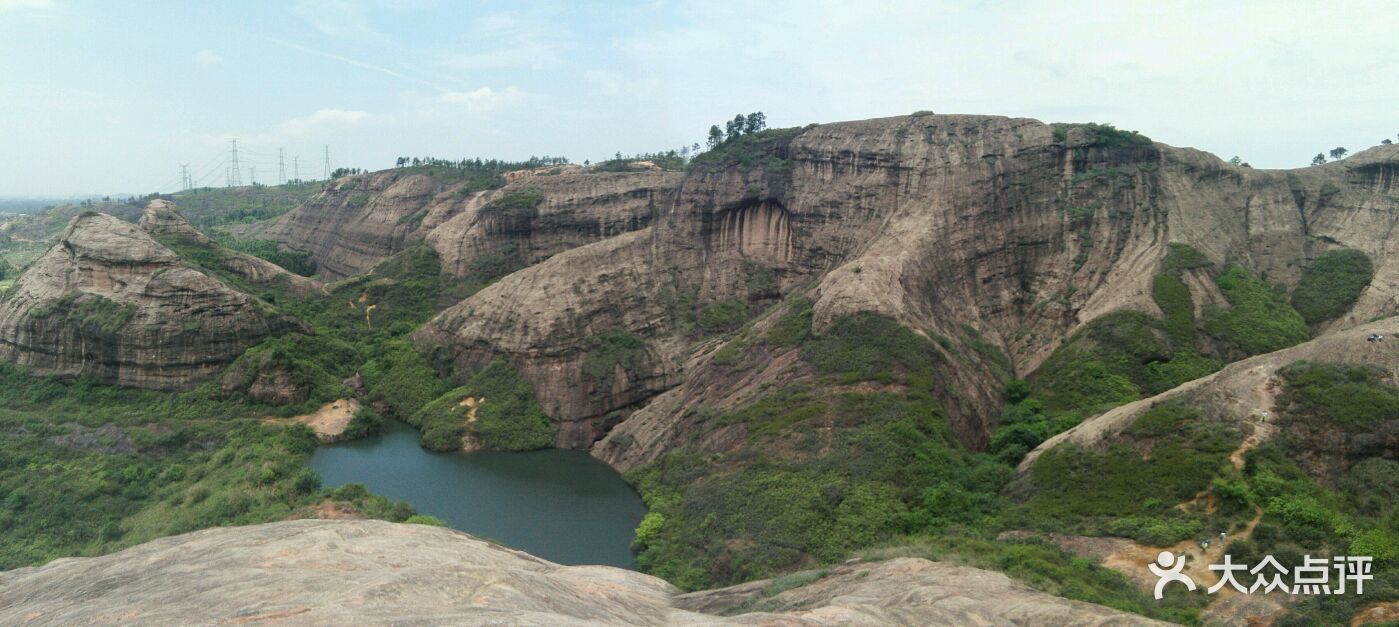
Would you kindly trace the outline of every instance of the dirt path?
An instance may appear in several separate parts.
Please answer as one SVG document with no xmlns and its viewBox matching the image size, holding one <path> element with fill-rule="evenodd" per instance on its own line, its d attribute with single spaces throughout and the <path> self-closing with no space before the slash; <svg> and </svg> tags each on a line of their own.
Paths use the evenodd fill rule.
<svg viewBox="0 0 1399 627">
<path fill-rule="evenodd" d="M 1120 550 L 1103 558 L 1102 565 L 1119 571 L 1144 590 L 1153 590 L 1157 579 L 1147 568 L 1163 549 L 1186 557 L 1186 565 L 1183 571 L 1203 590 L 1217 583 L 1220 577 L 1207 567 L 1221 563 L 1230 545 L 1237 541 L 1249 539 L 1264 515 L 1263 508 L 1255 506 L 1255 515 L 1241 527 L 1227 530 L 1222 538 L 1212 533 L 1207 548 L 1195 540 L 1185 540 L 1169 547 L 1149 547 L 1130 541 Z M 1281 384 L 1274 376 L 1264 378 L 1251 388 L 1246 396 L 1251 407 L 1242 425 L 1245 436 L 1239 446 L 1228 456 L 1233 468 L 1242 472 L 1247 452 L 1271 438 L 1277 429 L 1271 422 L 1275 417 L 1274 403 Z M 1227 585 L 1214 594 L 1214 599 L 1205 610 L 1207 614 L 1214 610 L 1217 614 L 1237 605 L 1226 600 L 1238 592 Z M 1214 496 L 1209 488 L 1197 494 L 1191 500 L 1176 506 L 1187 511 L 1191 506 L 1204 502 L 1211 513 L 1215 506 Z M 1281 603 L 1261 603 L 1265 609 L 1275 611 L 1282 608 Z"/>
</svg>

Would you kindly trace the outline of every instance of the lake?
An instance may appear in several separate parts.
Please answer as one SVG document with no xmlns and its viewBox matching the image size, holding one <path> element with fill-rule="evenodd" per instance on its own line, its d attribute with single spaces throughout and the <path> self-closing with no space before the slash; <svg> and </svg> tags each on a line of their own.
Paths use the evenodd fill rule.
<svg viewBox="0 0 1399 627">
<path fill-rule="evenodd" d="M 417 431 L 400 421 L 387 420 L 382 435 L 318 448 L 309 463 L 329 488 L 355 482 L 386 498 L 410 502 L 420 513 L 436 516 L 453 528 L 566 565 L 601 564 L 629 568 L 636 566 L 629 546 L 635 530 L 646 510 L 638 494 L 610 467 L 581 451 L 549 450 L 514 453 L 501 452 L 433 453 L 419 447 Z"/>
</svg>

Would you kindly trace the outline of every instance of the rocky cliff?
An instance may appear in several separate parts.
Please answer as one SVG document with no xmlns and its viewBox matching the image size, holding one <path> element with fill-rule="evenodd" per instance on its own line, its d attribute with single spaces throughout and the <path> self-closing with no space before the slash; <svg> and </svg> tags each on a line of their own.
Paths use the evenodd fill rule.
<svg viewBox="0 0 1399 627">
<path fill-rule="evenodd" d="M 1392 235 L 1399 205 L 1393 186 L 1399 147 L 1379 146 L 1341 162 L 1295 171 L 1268 171 L 1232 166 L 1213 156 L 1091 126 L 1057 125 L 1004 117 L 925 115 L 823 125 L 747 138 L 699 160 L 646 228 L 567 251 L 505 278 L 438 316 L 416 336 L 421 344 L 452 346 L 460 366 L 469 370 L 502 353 L 516 360 L 561 428 L 558 445 L 583 448 L 609 432 L 626 441 L 626 453 L 604 440 L 594 453 L 625 469 L 670 449 L 686 434 L 674 417 L 702 405 L 722 409 L 743 406 L 761 387 L 710 367 L 704 329 L 693 330 L 695 312 L 734 301 L 763 327 L 781 313 L 769 307 L 779 299 L 800 293 L 812 301 L 813 331 L 821 332 L 842 316 L 865 312 L 883 315 L 945 344 L 949 358 L 937 388 L 960 440 L 975 447 L 986 444 L 1000 403 L 1000 383 L 1008 373 L 1031 374 L 1065 337 L 1100 315 L 1123 308 L 1157 313 L 1150 286 L 1170 243 L 1189 243 L 1218 265 L 1239 264 L 1271 283 L 1291 289 L 1310 260 L 1330 249 L 1362 250 L 1376 263 L 1374 278 L 1337 329 L 1395 311 L 1399 276 Z M 625 365 L 598 377 L 596 356 L 622 336 L 633 348 Z M 802 377 L 800 370 L 783 370 L 776 354 L 763 356 L 772 384 Z"/>
<path fill-rule="evenodd" d="M 265 304 L 184 263 L 180 256 L 134 225 L 104 214 L 88 213 L 74 218 L 55 246 L 28 268 L 0 303 L 0 359 L 27 367 L 37 373 L 71 377 L 86 375 L 107 383 L 158 389 L 185 389 L 217 372 L 246 349 L 267 336 L 300 327 L 296 321 L 271 311 Z"/>
<path fill-rule="evenodd" d="M 313 253 L 322 279 L 336 280 L 365 272 L 411 243 L 425 239 L 439 252 L 445 272 L 455 276 L 522 267 L 566 249 L 641 228 L 650 223 L 658 207 L 669 204 L 669 196 L 681 174 L 659 171 L 620 173 L 584 171 L 577 168 L 560 168 L 558 174 L 524 172 L 499 189 L 479 189 L 471 182 L 407 171 L 393 170 L 341 178 L 306 203 L 273 222 L 253 229 L 249 234 Z"/>
<path fill-rule="evenodd" d="M 776 593 L 768 581 L 733 588 L 682 595 L 667 582 L 643 574 L 602 566 L 565 567 L 442 528 L 358 520 L 302 520 L 254 526 L 214 529 L 158 540 L 107 556 L 58 560 L 46 566 L 0 572 L 0 623 L 42 625 L 139 623 L 145 625 L 268 623 L 292 625 L 363 624 L 660 625 L 758 624 L 771 625 L 955 625 L 978 624 L 1144 625 L 1163 624 L 1138 616 L 1036 592 L 997 573 L 910 558 L 844 565 L 809 583 Z"/>
</svg>

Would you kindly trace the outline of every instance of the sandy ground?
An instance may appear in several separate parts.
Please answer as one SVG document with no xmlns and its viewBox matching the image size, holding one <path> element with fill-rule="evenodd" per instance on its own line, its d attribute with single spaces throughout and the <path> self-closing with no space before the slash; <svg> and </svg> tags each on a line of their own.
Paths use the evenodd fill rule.
<svg viewBox="0 0 1399 627">
<path fill-rule="evenodd" d="M 312 428 L 321 442 L 326 443 L 338 441 L 356 412 L 360 409 L 361 405 L 359 401 L 354 399 L 341 399 L 324 405 L 313 413 L 294 417 L 293 420 L 306 424 Z"/>
</svg>

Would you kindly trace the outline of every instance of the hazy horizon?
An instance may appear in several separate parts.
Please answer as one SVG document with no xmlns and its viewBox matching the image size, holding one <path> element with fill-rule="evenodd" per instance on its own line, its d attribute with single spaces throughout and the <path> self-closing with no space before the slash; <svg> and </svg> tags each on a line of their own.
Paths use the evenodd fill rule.
<svg viewBox="0 0 1399 627">
<path fill-rule="evenodd" d="M 1355 153 L 1399 132 L 1386 91 L 1399 61 L 1399 43 L 1387 32 L 1399 16 L 1399 5 L 1355 3 L 1175 3 L 1168 5 L 1098 2 L 1014 4 L 901 2 L 863 3 L 776 3 L 757 9 L 738 4 L 665 2 L 518 4 L 312 0 L 289 4 L 259 3 L 114 5 L 56 0 L 0 0 L 0 138 L 0 198 L 177 191 L 183 162 L 197 185 L 224 185 L 231 138 L 239 138 L 241 179 L 276 184 L 280 148 L 287 177 L 321 178 L 328 144 L 331 167 L 386 168 L 400 155 L 524 159 L 533 155 L 566 156 L 576 162 L 624 153 L 665 150 L 702 141 L 707 127 L 741 112 L 764 111 L 772 127 L 900 115 L 917 110 L 1030 117 L 1049 122 L 1102 122 L 1143 132 L 1158 141 L 1241 158 L 1260 168 L 1304 167 L 1314 154 L 1342 145 Z"/>
</svg>

